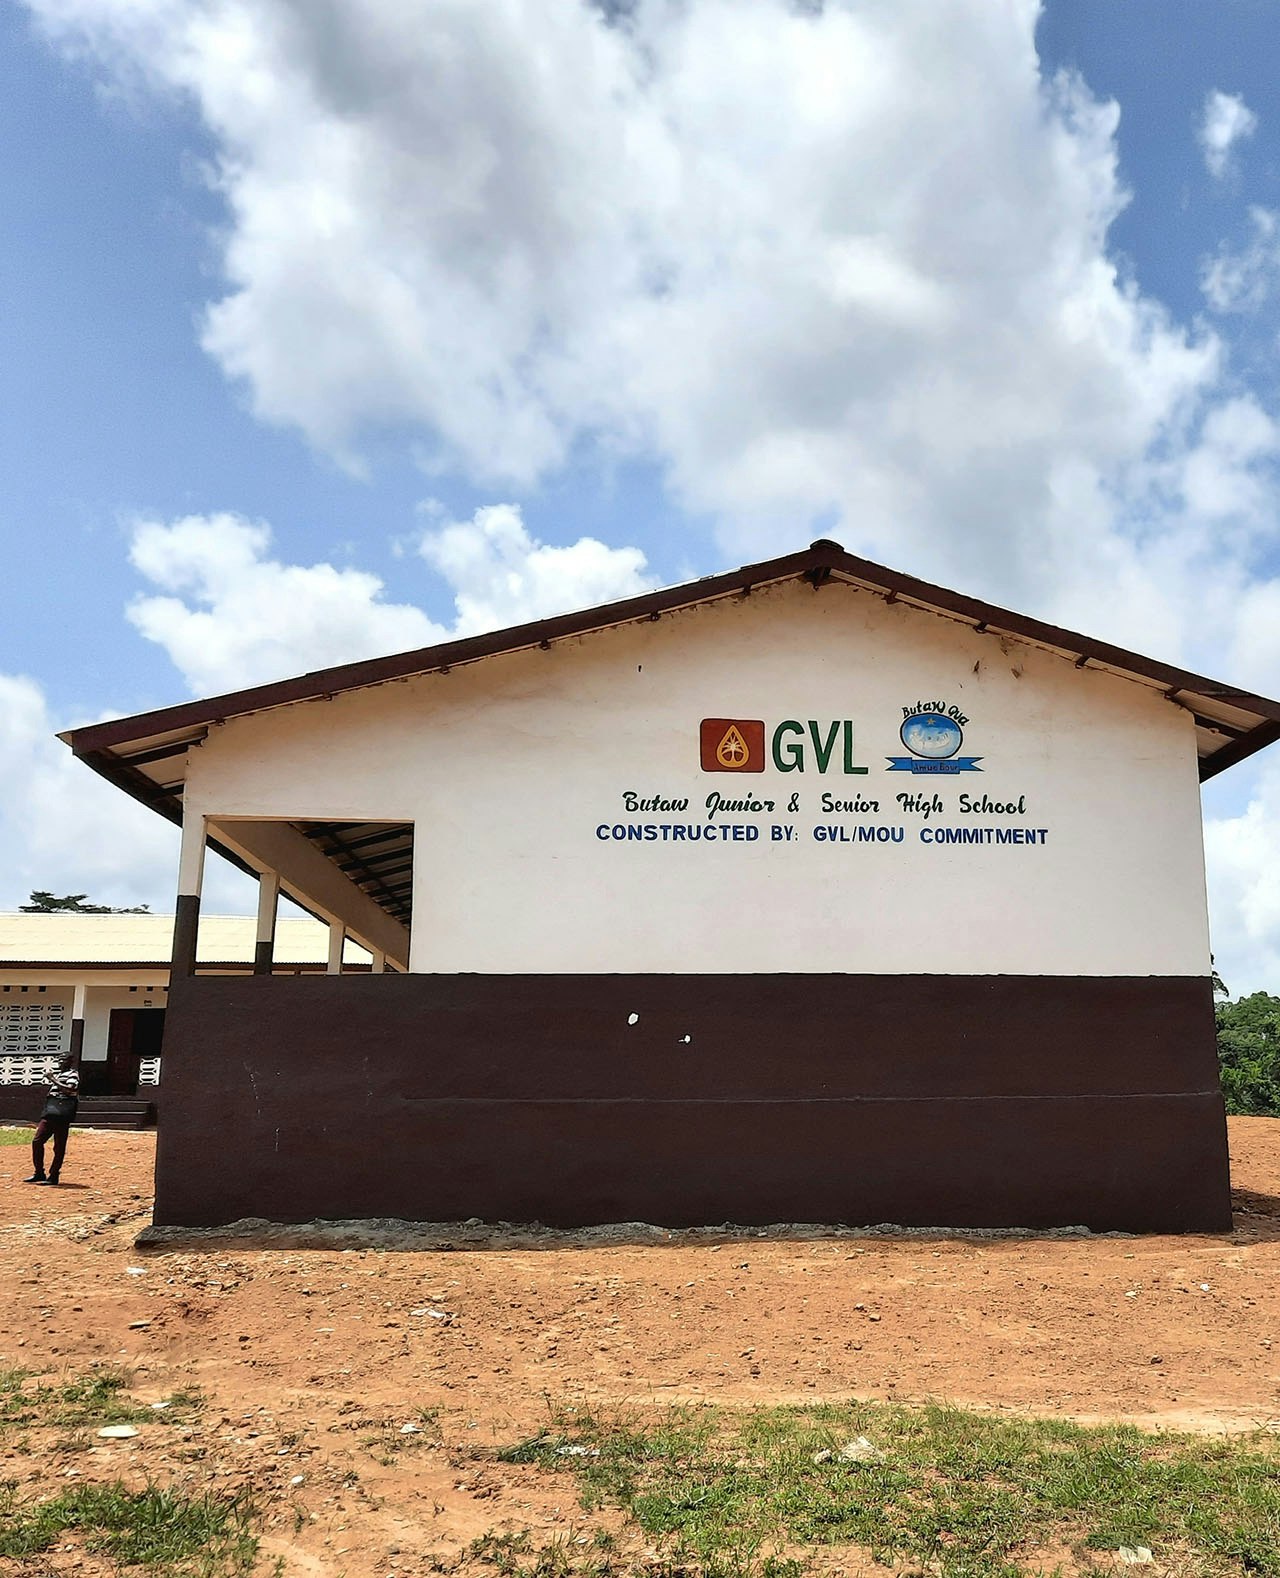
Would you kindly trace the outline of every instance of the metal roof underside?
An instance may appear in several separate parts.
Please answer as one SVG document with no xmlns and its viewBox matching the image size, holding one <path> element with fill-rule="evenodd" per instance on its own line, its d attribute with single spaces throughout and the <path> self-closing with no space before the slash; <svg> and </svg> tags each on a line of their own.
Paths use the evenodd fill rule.
<svg viewBox="0 0 1280 1578">
<path fill-rule="evenodd" d="M 407 823 L 332 822 L 296 822 L 292 825 L 369 897 L 394 919 L 409 928 L 412 908 L 413 824 Z"/>
<path fill-rule="evenodd" d="M 820 540 L 801 552 L 611 604 L 401 654 L 344 665 L 241 691 L 69 731 L 60 736 L 82 760 L 116 785 L 175 822 L 181 822 L 181 798 L 189 751 L 204 739 L 210 727 L 236 717 L 424 674 L 447 674 L 453 667 L 573 638 L 724 599 L 749 597 L 755 589 L 798 578 L 816 589 L 835 581 L 956 621 L 982 633 L 1025 642 L 1056 653 L 1080 668 L 1103 670 L 1158 691 L 1193 715 L 1202 782 L 1280 739 L 1280 703 L 910 577 L 849 554 L 838 544 Z M 408 925 L 411 909 L 412 827 L 408 824 L 298 823 L 305 836 L 387 912 Z M 244 862 L 211 839 L 219 851 L 246 869 Z"/>
</svg>

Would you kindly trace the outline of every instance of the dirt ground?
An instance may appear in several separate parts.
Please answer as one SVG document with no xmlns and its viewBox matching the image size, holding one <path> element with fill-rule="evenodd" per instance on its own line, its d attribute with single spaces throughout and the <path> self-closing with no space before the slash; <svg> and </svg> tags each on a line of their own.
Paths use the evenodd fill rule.
<svg viewBox="0 0 1280 1578">
<path fill-rule="evenodd" d="M 140 1252 L 133 1239 L 148 1220 L 153 1135 L 75 1132 L 59 1190 L 22 1187 L 29 1157 L 21 1147 L 0 1147 L 0 1368 L 20 1367 L 57 1380 L 105 1363 L 127 1367 L 143 1403 L 195 1385 L 208 1401 L 192 1422 L 146 1424 L 132 1441 L 59 1441 L 53 1432 L 0 1448 L 0 1477 L 48 1485 L 118 1476 L 203 1489 L 254 1485 L 268 1510 L 265 1547 L 287 1574 L 411 1575 L 454 1560 L 469 1541 L 491 1529 L 571 1530 L 581 1521 L 571 1484 L 527 1466 L 494 1463 L 491 1451 L 543 1427 L 553 1406 L 708 1400 L 731 1405 L 856 1397 L 926 1400 L 1213 1432 L 1280 1423 L 1280 1120 L 1231 1119 L 1236 1228 L 1229 1236 L 982 1239 L 739 1236 L 588 1244 L 561 1236 L 542 1246 L 439 1250 L 229 1248 Z"/>
</svg>

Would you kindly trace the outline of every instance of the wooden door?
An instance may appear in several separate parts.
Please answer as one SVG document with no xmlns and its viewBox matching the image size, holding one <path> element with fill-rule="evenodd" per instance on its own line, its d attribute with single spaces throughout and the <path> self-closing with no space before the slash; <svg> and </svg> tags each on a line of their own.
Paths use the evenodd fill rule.
<svg viewBox="0 0 1280 1578">
<path fill-rule="evenodd" d="M 107 1049 L 106 1094 L 113 1096 L 133 1096 L 137 1092 L 138 1056 L 134 1047 L 136 1024 L 140 1011 L 132 1009 L 113 1009 L 110 1014 Z"/>
</svg>

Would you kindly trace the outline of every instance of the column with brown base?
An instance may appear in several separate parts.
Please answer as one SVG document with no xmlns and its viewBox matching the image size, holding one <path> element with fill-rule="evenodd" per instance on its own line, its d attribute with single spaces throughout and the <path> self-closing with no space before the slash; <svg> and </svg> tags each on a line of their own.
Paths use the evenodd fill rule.
<svg viewBox="0 0 1280 1578">
<path fill-rule="evenodd" d="M 342 974 L 346 932 L 344 922 L 330 916 L 329 923 L 329 943 L 327 965 L 327 974 Z"/>
<path fill-rule="evenodd" d="M 262 871 L 259 877 L 259 888 L 256 939 L 253 971 L 254 975 L 269 975 L 273 973 L 274 955 L 274 946 L 280 882 L 278 874 L 272 871 Z"/>
<path fill-rule="evenodd" d="M 62 1064 L 63 1069 L 79 1069 L 82 1057 L 85 1023 L 87 988 L 82 984 L 77 984 L 74 988 L 69 1047 Z"/>
<path fill-rule="evenodd" d="M 204 817 L 184 808 L 179 865 L 178 890 L 176 901 L 171 978 L 195 975 L 196 970 L 197 940 L 206 833 Z"/>
</svg>

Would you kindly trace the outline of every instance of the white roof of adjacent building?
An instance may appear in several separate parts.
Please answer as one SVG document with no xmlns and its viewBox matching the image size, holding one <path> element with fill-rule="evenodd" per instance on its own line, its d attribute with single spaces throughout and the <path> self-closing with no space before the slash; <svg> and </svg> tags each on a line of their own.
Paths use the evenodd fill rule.
<svg viewBox="0 0 1280 1578">
<path fill-rule="evenodd" d="M 0 966 L 147 965 L 168 969 L 172 951 L 174 916 L 161 914 L 0 913 Z M 198 963 L 252 965 L 255 950 L 256 922 L 252 916 L 201 916 L 199 923 Z M 277 965 L 325 965 L 328 949 L 328 928 L 319 921 L 303 917 L 278 919 L 273 959 Z M 349 939 L 343 956 L 348 964 L 369 962 L 369 954 Z"/>
</svg>

